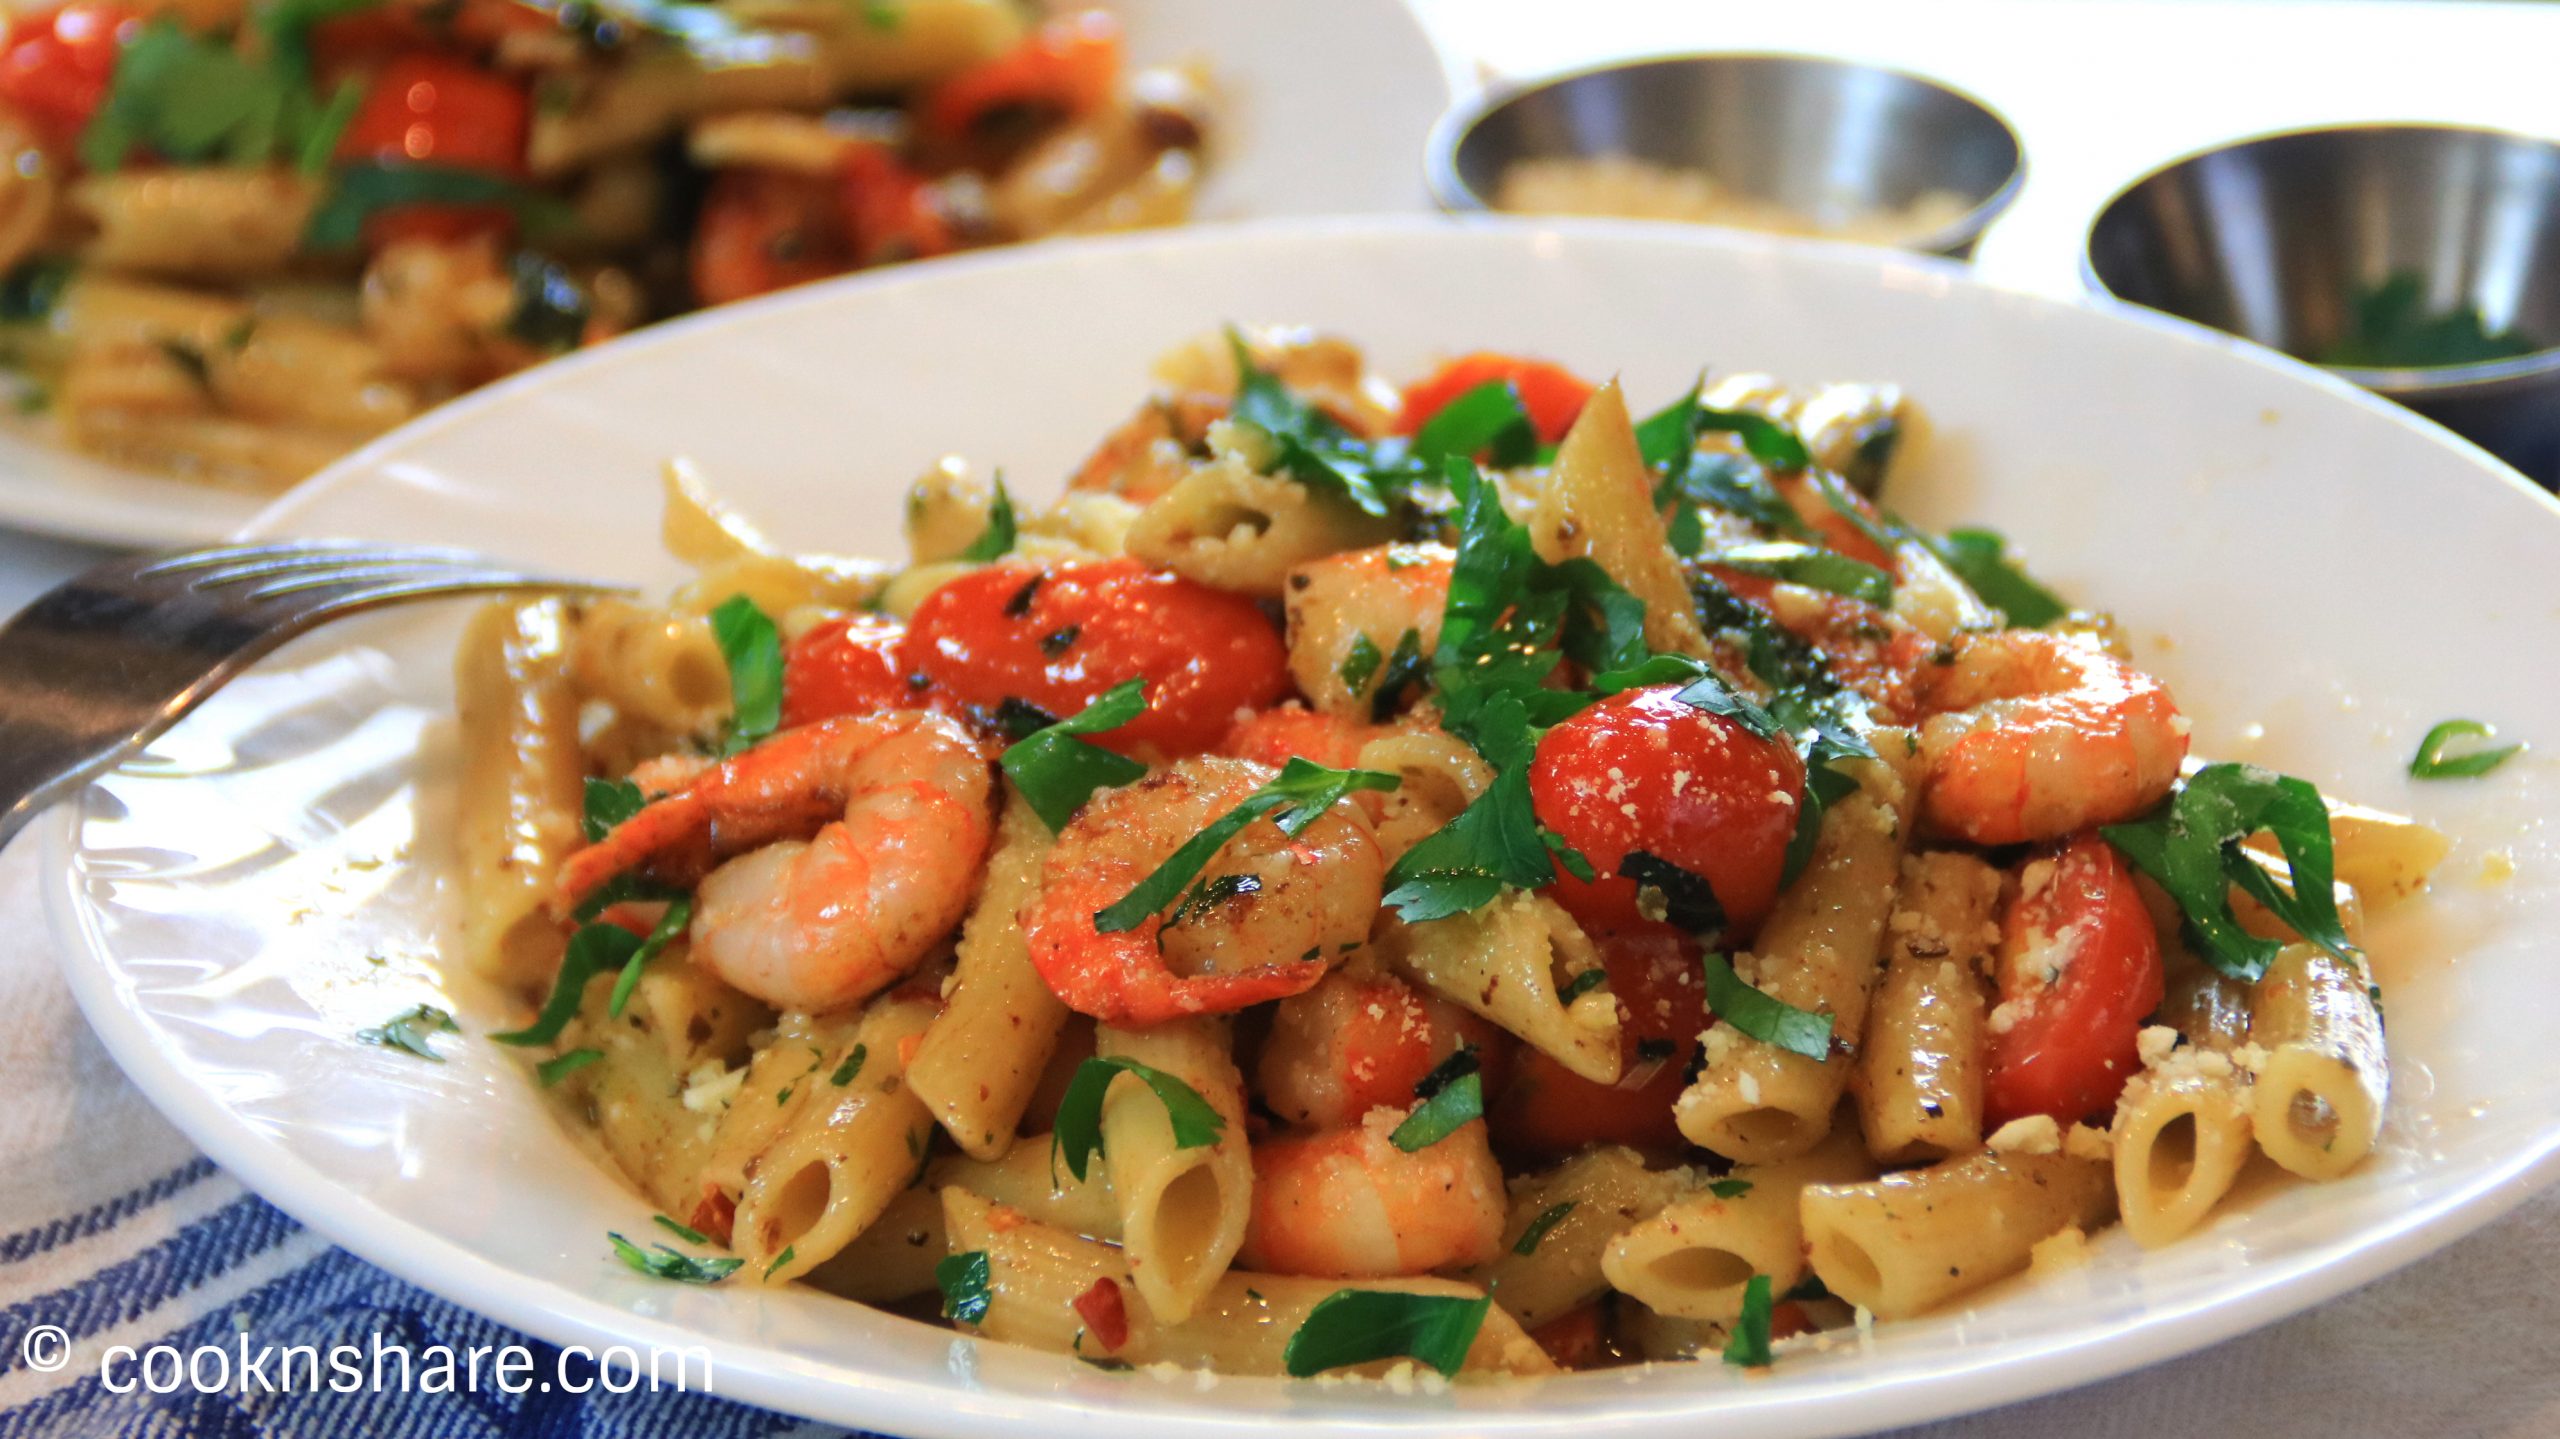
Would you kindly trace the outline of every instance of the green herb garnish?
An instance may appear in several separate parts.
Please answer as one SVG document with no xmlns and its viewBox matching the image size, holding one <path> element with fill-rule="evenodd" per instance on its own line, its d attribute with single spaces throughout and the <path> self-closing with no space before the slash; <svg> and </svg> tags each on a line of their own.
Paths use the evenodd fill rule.
<svg viewBox="0 0 2560 1439">
<path fill-rule="evenodd" d="M 587 924 L 573 935 L 566 949 L 551 992 L 534 1022 L 522 1029 L 490 1034 L 495 1042 L 530 1047 L 553 1044 L 579 1007 L 585 985 L 600 973 L 620 970 L 640 947 L 642 939 L 615 925 Z"/>
<path fill-rule="evenodd" d="M 563 1078 L 603 1059 L 604 1051 L 594 1048 L 581 1048 L 568 1051 L 536 1065 L 537 1078 L 544 1087 L 554 1086 Z"/>
<path fill-rule="evenodd" d="M 1373 679 L 1386 658 L 1366 631 L 1355 633 L 1337 672 L 1339 678 L 1347 690 L 1356 695 Z"/>
<path fill-rule="evenodd" d="M 2230 889 L 2237 885 L 2293 932 L 2353 966 L 2362 961 L 2346 937 L 2334 904 L 2332 839 L 2327 808 L 2310 783 L 2246 764 L 2218 763 L 2199 770 L 2148 815 L 2128 823 L 2102 827 L 2101 834 L 2178 903 L 2186 932 L 2200 956 L 2223 974 L 2254 983 L 2283 944 L 2253 936 L 2239 925 L 2230 906 Z M 2243 851 L 2241 842 L 2261 832 L 2273 834 L 2289 868 L 2293 893 L 2288 894 Z"/>
<path fill-rule="evenodd" d="M 1480 1061 L 1472 1047 L 1463 1044 L 1415 1085 L 1420 1104 L 1390 1134 L 1390 1142 L 1402 1152 L 1415 1152 L 1441 1141 L 1484 1114 Z"/>
<path fill-rule="evenodd" d="M 846 1087 L 859 1075 L 867 1060 L 867 1045 L 858 1043 L 830 1076 L 830 1084 L 837 1088 Z"/>
<path fill-rule="evenodd" d="M 380 1025 L 356 1031 L 356 1038 L 364 1042 L 402 1051 L 440 1064 L 444 1060 L 429 1044 L 430 1035 L 439 1032 L 458 1032 L 458 1027 L 449 1011 L 422 1002 Z"/>
<path fill-rule="evenodd" d="M 694 1245 L 708 1247 L 712 1242 L 706 1235 L 661 1213 L 653 1217 L 654 1222 L 676 1236 Z"/>
<path fill-rule="evenodd" d="M 1083 741 L 1082 736 L 1115 730 L 1137 719 L 1146 710 L 1142 680 L 1132 678 L 1104 691 L 1075 716 L 1048 724 L 1007 748 L 999 763 L 1025 800 L 1053 832 L 1062 829 L 1097 790 L 1127 785 L 1146 774 L 1143 763 Z"/>
<path fill-rule="evenodd" d="M 1491 379 L 1465 391 L 1435 413 L 1415 434 L 1411 453 L 1418 464 L 1435 471 L 1450 458 L 1471 459 L 1482 457 L 1497 468 L 1510 468 L 1534 461 L 1539 444 L 1534 425 L 1512 381 Z"/>
<path fill-rule="evenodd" d="M 1725 1363 L 1746 1368 L 1768 1367 L 1773 1361 L 1771 1345 L 1772 1311 L 1772 1279 L 1766 1274 L 1754 1274 L 1746 1284 L 1740 1313 L 1732 1327 L 1722 1356 Z"/>
<path fill-rule="evenodd" d="M 975 1325 L 985 1318 L 991 1303 L 991 1267 L 988 1252 L 980 1250 L 951 1254 L 937 1262 L 933 1274 L 943 1297 L 943 1317 Z"/>
<path fill-rule="evenodd" d="M 2031 628 L 2041 627 L 2065 616 L 2069 610 L 2058 597 L 2031 578 L 2008 557 L 2004 536 L 1984 528 L 1957 528 L 1941 538 L 1923 536 L 1923 543 L 1982 599 L 2001 612 L 2011 626 Z"/>
<path fill-rule="evenodd" d="M 1745 1035 L 1791 1053 L 1818 1060 L 1828 1057 L 1833 1027 L 1832 1016 L 1802 1010 L 1769 995 L 1738 978 L 1725 956 L 1711 953 L 1703 957 L 1706 1001 L 1712 1014 Z"/>
<path fill-rule="evenodd" d="M 608 1237 L 617 1256 L 634 1271 L 659 1279 L 688 1284 L 709 1285 L 722 1281 L 742 1266 L 744 1261 L 734 1257 L 700 1258 L 686 1255 L 662 1243 L 646 1251 L 618 1233 L 609 1232 Z"/>
<path fill-rule="evenodd" d="M 732 712 L 722 754 L 735 755 L 772 734 L 779 727 L 784 674 L 783 651 L 777 627 L 749 597 L 741 594 L 723 602 L 708 618 L 729 672 Z"/>
<path fill-rule="evenodd" d="M 1581 997 L 1606 983 L 1608 979 L 1605 967 L 1594 967 L 1577 974 L 1559 989 L 1559 1003 L 1568 1006 Z"/>
<path fill-rule="evenodd" d="M 1564 1201 L 1548 1208 L 1535 1216 L 1512 1247 L 1512 1252 L 1520 1257 L 1533 1255 L 1549 1232 L 1578 1206 L 1575 1201 Z"/>
<path fill-rule="evenodd" d="M 687 928 L 693 915 L 693 903 L 690 897 L 680 897 L 670 901 L 656 924 L 625 961 L 609 999 L 608 1016 L 618 1018 L 623 1013 L 645 967 Z"/>
<path fill-rule="evenodd" d="M 1268 815 L 1285 835 L 1296 838 L 1354 790 L 1387 791 L 1400 787 L 1400 776 L 1357 769 L 1335 769 L 1292 756 L 1281 773 L 1187 841 L 1120 900 L 1094 914 L 1097 932 L 1108 934 L 1131 931 L 1175 902 L 1215 854 L 1252 823 Z"/>
<path fill-rule="evenodd" d="M 964 562 L 983 563 L 992 561 L 1013 551 L 1018 541 L 1016 510 L 999 473 L 994 479 L 987 523 L 981 533 L 954 558 Z"/>
<path fill-rule="evenodd" d="M 1752 1181 L 1732 1178 L 1714 1180 L 1707 1187 L 1710 1194 L 1717 1199 L 1730 1199 L 1737 1198 L 1749 1192 L 1753 1187 Z"/>
<path fill-rule="evenodd" d="M 1226 1128 L 1226 1119 L 1183 1079 L 1123 1057 L 1093 1057 L 1080 1063 L 1063 1095 L 1053 1125 L 1052 1162 L 1063 1156 L 1069 1172 L 1079 1181 L 1085 1180 L 1092 1157 L 1105 1149 L 1101 1122 L 1104 1102 L 1115 1076 L 1125 1073 L 1138 1079 L 1154 1092 L 1165 1107 L 1177 1149 L 1215 1146 Z"/>
<path fill-rule="evenodd" d="M 1491 1297 L 1467 1298 L 1345 1288 L 1320 1301 L 1288 1341 L 1283 1354 L 1284 1368 L 1292 1377 L 1307 1377 L 1339 1367 L 1406 1356 L 1451 1377 L 1460 1370 L 1491 1305 Z"/>
<path fill-rule="evenodd" d="M 2440 311 L 2428 308 L 2425 277 L 2405 269 L 2352 296 L 2347 330 L 2313 358 L 2325 365 L 2373 369 L 2415 369 L 2491 362 L 2531 354 L 2543 346 L 2517 329 L 2492 330 L 2477 304 L 2463 303 Z"/>
<path fill-rule="evenodd" d="M 1711 563 L 1736 571 L 1842 595 L 1883 609 L 1892 605 L 1893 579 L 1883 570 L 1828 549 L 1793 542 L 1776 542 L 1735 547 L 1713 557 Z"/>
<path fill-rule="evenodd" d="M 611 831 L 637 814 L 648 802 L 638 784 L 625 780 L 607 780 L 589 777 L 584 782 L 582 825 L 588 843 L 601 842 Z"/>
<path fill-rule="evenodd" d="M 2487 774 L 2527 748 L 2520 742 L 2449 756 L 2444 752 L 2458 741 L 2491 739 L 2496 735 L 2495 727 L 2473 719 L 2453 719 L 2437 724 L 2425 734 L 2407 770 L 2411 777 L 2426 780 L 2475 777 Z"/>
</svg>

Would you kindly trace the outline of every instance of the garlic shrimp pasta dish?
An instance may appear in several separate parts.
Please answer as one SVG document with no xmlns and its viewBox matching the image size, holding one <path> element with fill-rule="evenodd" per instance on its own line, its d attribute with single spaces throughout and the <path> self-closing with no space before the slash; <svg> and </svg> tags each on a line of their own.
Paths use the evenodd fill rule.
<svg viewBox="0 0 2560 1439">
<path fill-rule="evenodd" d="M 1128 69 L 1117 23 L 1107 10 L 1039 12 L 1002 0 L 191 0 L 177 5 L 76 0 L 14 15 L 0 34 L 0 350 L 44 432 L 79 451 L 186 478 L 276 488 L 463 390 L 649 320 L 870 266 L 1044 235 L 1178 223 L 1187 217 L 1211 120 L 1206 75 L 1189 65 Z"/>
<path fill-rule="evenodd" d="M 698 573 L 668 604 L 553 600 L 485 609 L 459 655 L 468 963 L 526 999 L 512 1042 L 659 1211 L 662 1233 L 610 1237 L 624 1263 L 670 1281 L 814 1287 L 1098 1364 L 1266 1374 L 1521 1375 L 1687 1356 L 1761 1367 L 1792 1336 L 1927 1313 L 2020 1272 L 2072 1263 L 2104 1225 L 2165 1246 L 2203 1224 L 2256 1156 L 2312 1181 L 2349 1171 L 2374 1143 L 2388 1094 L 2380 1002 L 2357 942 L 2367 913 L 2418 890 L 2445 847 L 2435 832 L 2260 768 L 2190 756 L 2187 719 L 2099 616 L 2066 608 L 1984 531 L 1918 532 L 1888 507 L 1882 481 L 1909 407 L 1890 385 L 1793 392 L 1754 376 L 1701 384 L 1649 416 L 1551 363 L 1475 353 L 1399 392 L 1343 340 L 1275 330 L 1204 338 L 1161 362 L 1159 384 L 1042 508 L 946 459 L 908 497 L 908 566 L 785 554 L 679 463 L 668 471 L 667 544 Z"/>
</svg>

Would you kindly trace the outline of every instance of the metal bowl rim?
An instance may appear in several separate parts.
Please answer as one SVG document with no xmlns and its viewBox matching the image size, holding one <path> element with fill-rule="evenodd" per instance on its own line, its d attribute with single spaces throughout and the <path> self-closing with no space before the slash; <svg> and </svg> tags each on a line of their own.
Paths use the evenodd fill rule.
<svg viewBox="0 0 2560 1439">
<path fill-rule="evenodd" d="M 1939 92 L 1972 108 L 1995 124 L 2010 143 L 2014 159 L 2002 182 L 1955 220 L 1940 229 L 1899 244 L 1878 247 L 1953 256 L 1954 250 L 1977 241 L 2014 201 L 2026 182 L 2029 160 L 2024 138 L 2005 114 L 1974 93 L 1941 78 L 1918 71 L 1824 55 L 1778 50 L 1693 50 L 1624 57 L 1526 77 L 1507 77 L 1486 85 L 1453 103 L 1433 125 L 1425 146 L 1426 181 L 1438 206 L 1452 214 L 1500 213 L 1457 172 L 1456 157 L 1465 139 L 1493 112 L 1526 95 L 1599 74 L 1697 62 L 1781 62 L 1881 74 Z M 1713 224 L 1701 221 L 1662 220 L 1667 224 Z"/>
<path fill-rule="evenodd" d="M 2394 133 L 2481 136 L 2538 145 L 2560 155 L 2560 136 L 2504 127 L 2451 122 L 2378 120 L 2333 122 L 2262 131 L 2194 148 L 2150 167 L 2112 192 L 2093 212 L 2085 228 L 2079 258 L 2080 279 L 2090 293 L 2109 302 L 2163 314 L 2255 344 L 2260 342 L 2122 296 L 2098 274 L 2093 247 L 2098 230 L 2112 212 L 2140 189 L 2166 175 L 2207 158 L 2284 140 L 2345 134 Z M 2454 365 L 2408 368 L 2384 368 L 2329 365 L 2295 356 L 2291 357 L 2364 388 L 2390 396 L 2445 398 L 2492 393 L 2513 383 L 2560 373 L 2560 339 L 2522 356 Z"/>
</svg>

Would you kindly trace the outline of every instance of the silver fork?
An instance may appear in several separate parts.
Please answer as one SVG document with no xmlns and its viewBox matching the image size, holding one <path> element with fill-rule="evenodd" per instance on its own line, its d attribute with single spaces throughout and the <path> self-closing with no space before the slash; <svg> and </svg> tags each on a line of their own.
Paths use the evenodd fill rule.
<svg viewBox="0 0 2560 1439">
<path fill-rule="evenodd" d="M 598 582 L 532 573 L 468 551 L 335 541 L 292 541 L 111 560 L 44 594 L 0 628 L 0 830 L 3 846 L 31 817 L 148 744 L 234 676 L 290 639 L 347 614 L 400 602 L 484 592 L 610 590 Z"/>
</svg>

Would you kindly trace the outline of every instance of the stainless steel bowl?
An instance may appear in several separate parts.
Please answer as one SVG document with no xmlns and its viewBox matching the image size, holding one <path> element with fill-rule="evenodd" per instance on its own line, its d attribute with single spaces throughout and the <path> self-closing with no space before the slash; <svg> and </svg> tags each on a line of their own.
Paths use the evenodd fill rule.
<svg viewBox="0 0 2560 1439">
<path fill-rule="evenodd" d="M 1489 210 L 1506 168 L 1522 159 L 1620 156 L 1702 172 L 1724 190 L 1807 214 L 1900 208 L 1935 190 L 1954 193 L 1970 206 L 1955 222 L 1904 243 L 1910 249 L 1964 258 L 2024 183 L 2024 151 L 2011 126 L 1982 102 L 1938 82 L 1888 69 L 1814 57 L 1718 53 L 1617 63 L 1490 91 L 1451 110 L 1434 129 L 1427 158 L 1428 180 L 1441 206 L 1454 211 Z"/>
<path fill-rule="evenodd" d="M 2084 264 L 2091 284 L 2116 297 L 2218 328 L 2317 363 L 2467 435 L 2545 485 L 2560 483 L 2560 143 L 2508 132 L 2429 125 L 2372 125 L 2315 129 L 2254 138 L 2178 160 L 2132 184 L 2103 207 L 2089 231 Z M 2487 359 L 2487 346 L 2429 344 L 2411 330 L 2428 322 L 2468 331 L 2467 310 L 2476 312 L 2479 333 L 2510 338 L 2527 353 Z M 2377 329 L 2416 349 L 2404 360 L 2376 341 Z M 2409 325 L 2385 325 L 2376 309 L 2401 310 Z M 2455 363 L 2412 363 L 2468 353 L 2483 357 Z"/>
</svg>

